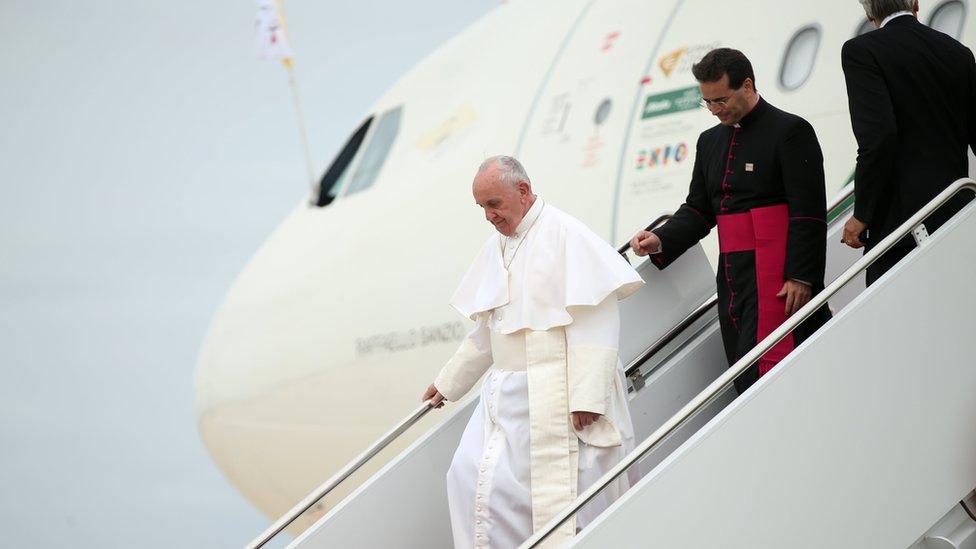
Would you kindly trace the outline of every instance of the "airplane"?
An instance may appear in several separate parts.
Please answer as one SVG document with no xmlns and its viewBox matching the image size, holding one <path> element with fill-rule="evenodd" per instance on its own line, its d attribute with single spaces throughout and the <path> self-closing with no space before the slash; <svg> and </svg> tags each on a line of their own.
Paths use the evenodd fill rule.
<svg viewBox="0 0 976 549">
<path fill-rule="evenodd" d="M 485 157 L 506 153 L 522 159 L 538 195 L 583 221 L 616 247 L 653 219 L 676 209 L 685 200 L 698 134 L 717 121 L 702 107 L 690 66 L 715 46 L 741 49 L 755 66 L 757 90 L 769 103 L 811 121 L 823 147 L 828 198 L 851 181 L 856 156 L 840 59 L 840 47 L 849 38 L 875 29 L 853 0 L 816 2 L 675 0 L 652 2 L 632 0 L 523 0 L 504 3 L 438 49 L 399 80 L 365 116 L 322 176 L 317 196 L 304 197 L 262 245 L 233 284 L 214 317 L 196 368 L 195 399 L 199 431 L 213 460 L 248 501 L 270 518 L 278 517 L 418 405 L 421 394 L 470 327 L 447 303 L 458 281 L 490 230 L 469 192 L 475 169 Z M 919 19 L 973 47 L 976 43 L 970 1 L 922 0 Z M 303 519 L 305 527 L 437 420 L 429 417 Z M 714 265 L 714 238 L 705 247 Z"/>
</svg>

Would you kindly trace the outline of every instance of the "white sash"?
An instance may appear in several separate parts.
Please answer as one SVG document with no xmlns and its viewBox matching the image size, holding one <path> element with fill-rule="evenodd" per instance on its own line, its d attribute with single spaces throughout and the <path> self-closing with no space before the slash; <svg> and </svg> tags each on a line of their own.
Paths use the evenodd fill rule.
<svg viewBox="0 0 976 549">
<path fill-rule="evenodd" d="M 530 426 L 530 470 L 533 531 L 538 530 L 546 524 L 562 509 L 572 503 L 576 496 L 578 468 L 578 442 L 570 422 L 568 403 L 567 349 L 564 329 L 560 327 L 548 330 L 526 332 L 526 349 Z M 576 519 L 572 517 L 546 539 L 542 547 L 561 547 L 575 535 Z"/>
</svg>

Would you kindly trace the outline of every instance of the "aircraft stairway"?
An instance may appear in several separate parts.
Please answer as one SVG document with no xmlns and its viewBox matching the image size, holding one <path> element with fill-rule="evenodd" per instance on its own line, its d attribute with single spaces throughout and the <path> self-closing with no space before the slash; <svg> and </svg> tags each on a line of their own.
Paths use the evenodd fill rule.
<svg viewBox="0 0 976 549">
<path fill-rule="evenodd" d="M 877 282 L 835 313 L 833 319 L 740 397 L 722 409 L 573 540 L 573 547 L 754 548 L 758 547 L 962 549 L 976 547 L 976 403 L 976 290 L 971 281 L 976 258 L 976 202 L 970 203 L 931 237 L 916 229 L 927 214 L 956 193 L 976 191 L 974 180 L 959 180 L 843 274 L 822 293 L 718 379 L 643 443 L 618 469 L 650 447 L 716 395 L 746 367 L 902 235 L 917 234 L 921 244 Z M 589 495 L 590 489 L 557 519 L 567 515 Z M 522 547 L 536 547 L 542 530 Z"/>
<path fill-rule="evenodd" d="M 914 418 L 912 410 L 919 406 L 935 408 L 943 392 L 910 393 L 911 387 L 925 388 L 928 376 L 956 399 L 963 388 L 971 395 L 976 384 L 960 372 L 958 380 L 924 375 L 925 368 L 907 368 L 923 379 L 899 374 L 906 390 L 887 392 L 881 367 L 860 369 L 859 363 L 875 363 L 912 356 L 909 348 L 937 349 L 951 358 L 973 355 L 976 339 L 964 355 L 949 350 L 972 320 L 953 316 L 953 326 L 917 324 L 951 302 L 952 310 L 974 308 L 975 290 L 929 300 L 912 284 L 923 279 L 935 293 L 951 294 L 935 277 L 934 258 L 961 238 L 976 239 L 976 222 L 968 208 L 870 291 L 863 292 L 863 273 L 849 271 L 861 255 L 840 244 L 840 231 L 850 212 L 849 190 L 834 202 L 828 234 L 828 281 L 841 276 L 855 282 L 831 293 L 830 304 L 838 317 L 741 397 L 736 399 L 722 348 L 714 304 L 714 276 L 701 248 L 691 250 L 670 268 L 659 272 L 646 261 L 637 268 L 648 283 L 639 294 L 621 303 L 622 324 L 621 353 L 631 385 L 630 405 L 638 441 L 654 437 L 652 448 L 633 460 L 644 478 L 573 541 L 580 546 L 740 547 L 784 546 L 881 547 L 810 535 L 810 524 L 817 524 L 821 535 L 832 531 L 817 514 L 816 502 L 828 507 L 848 509 L 847 502 L 869 499 L 874 493 L 847 494 L 838 483 L 873 477 L 864 470 L 858 475 L 840 475 L 851 471 L 836 449 L 839 443 L 857 446 L 851 431 L 865 422 L 843 421 L 841 410 L 872 421 L 880 434 L 887 424 L 861 407 L 877 405 L 896 420 L 924 430 L 937 415 L 946 429 L 963 421 L 945 421 L 946 408 Z M 444 413 L 444 419 L 291 543 L 291 547 L 452 547 L 444 479 L 459 438 L 477 401 L 477 390 L 464 400 L 434 413 Z M 892 439 L 858 451 L 857 464 L 870 458 L 908 468 L 928 447 L 956 466 L 952 489 L 945 488 L 938 496 L 956 498 L 938 508 L 930 499 L 917 498 L 929 513 L 911 524 L 916 541 L 932 525 L 965 530 L 966 507 L 955 505 L 976 483 L 958 486 L 963 463 L 976 475 L 976 438 L 920 443 L 900 461 L 879 453 L 898 447 Z M 259 547 L 302 511 L 301 505 L 252 544 Z M 771 525 L 768 516 L 790 515 L 795 506 L 817 519 L 804 526 L 803 515 Z M 709 396 L 681 427 L 670 425 L 705 393 Z M 785 475 L 795 463 L 794 473 L 767 491 L 766 469 Z M 422 407 L 384 438 L 394 438 L 427 410 Z M 782 492 L 805 502 L 805 506 L 777 499 Z M 976 420 L 973 413 L 962 413 L 958 406 L 951 411 L 967 420 Z M 868 532 L 884 523 L 882 517 L 860 529 Z M 833 499 L 807 498 L 807 492 L 825 497 L 829 486 Z M 971 253 L 961 260 L 963 265 L 976 265 Z M 906 288 L 916 290 L 913 300 L 903 299 Z M 302 502 L 311 507 L 323 490 Z M 861 513 L 853 512 L 847 520 L 860 523 Z M 794 536 L 812 541 L 808 545 L 793 543 Z M 873 500 L 874 508 L 885 509 L 884 500 Z M 658 538 L 658 527 L 674 536 Z M 966 441 L 967 460 L 958 454 Z M 340 472 L 325 489 L 342 480 Z M 794 457 L 801 447 L 810 455 Z M 774 531 L 786 538 L 769 538 Z M 830 465 L 816 467 L 818 459 Z"/>
</svg>

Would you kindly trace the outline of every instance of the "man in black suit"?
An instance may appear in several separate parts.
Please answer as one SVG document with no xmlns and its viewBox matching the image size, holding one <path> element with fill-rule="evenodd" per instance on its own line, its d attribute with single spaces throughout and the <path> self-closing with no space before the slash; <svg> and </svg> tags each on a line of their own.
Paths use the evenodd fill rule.
<svg viewBox="0 0 976 549">
<path fill-rule="evenodd" d="M 968 176 L 967 146 L 976 151 L 976 65 L 973 52 L 952 38 L 917 21 L 918 0 L 860 0 L 868 17 L 879 29 L 854 38 L 845 43 L 842 50 L 842 63 L 847 86 L 852 126 L 858 145 L 855 179 L 855 214 L 846 224 L 842 241 L 853 248 L 865 247 L 868 251 L 958 178 Z M 867 270 L 867 284 L 871 284 L 915 247 L 914 239 L 906 237 Z M 971 198 L 960 195 L 925 220 L 925 226 L 930 234 L 944 223 Z"/>
</svg>

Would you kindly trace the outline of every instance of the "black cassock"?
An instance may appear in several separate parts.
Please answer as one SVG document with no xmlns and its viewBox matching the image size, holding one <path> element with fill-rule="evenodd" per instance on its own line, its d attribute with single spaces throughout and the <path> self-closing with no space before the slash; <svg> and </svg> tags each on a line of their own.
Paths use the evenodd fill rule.
<svg viewBox="0 0 976 549">
<path fill-rule="evenodd" d="M 787 279 L 809 283 L 814 295 L 823 290 L 826 246 L 826 207 L 823 157 L 814 129 L 806 120 L 773 107 L 760 98 L 758 105 L 735 126 L 718 125 L 700 134 L 689 194 L 686 201 L 666 224 L 652 231 L 662 240 L 661 252 L 649 257 L 662 270 L 719 224 L 720 253 L 717 272 L 718 309 L 725 351 L 730 366 L 752 349 L 759 340 L 784 321 L 785 298 L 774 298 Z M 782 343 L 735 381 L 740 393 L 831 317 L 826 305 L 794 331 L 791 340 Z"/>
</svg>

